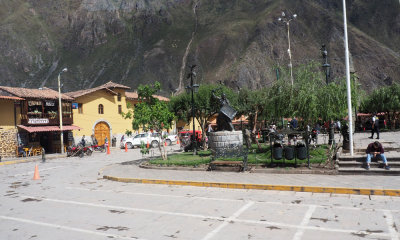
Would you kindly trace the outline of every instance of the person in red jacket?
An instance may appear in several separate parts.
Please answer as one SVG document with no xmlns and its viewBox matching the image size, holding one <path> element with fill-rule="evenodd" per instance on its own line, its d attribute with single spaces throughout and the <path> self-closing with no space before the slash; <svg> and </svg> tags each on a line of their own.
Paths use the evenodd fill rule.
<svg viewBox="0 0 400 240">
<path fill-rule="evenodd" d="M 367 165 L 366 169 L 369 170 L 370 168 L 371 157 L 377 157 L 381 158 L 381 159 L 385 165 L 385 169 L 388 170 L 390 170 L 390 166 L 388 165 L 387 160 L 384 154 L 384 150 L 382 145 L 380 142 L 376 141 L 374 142 L 369 144 L 366 151 L 367 155 L 367 157 L 366 161 Z"/>
</svg>

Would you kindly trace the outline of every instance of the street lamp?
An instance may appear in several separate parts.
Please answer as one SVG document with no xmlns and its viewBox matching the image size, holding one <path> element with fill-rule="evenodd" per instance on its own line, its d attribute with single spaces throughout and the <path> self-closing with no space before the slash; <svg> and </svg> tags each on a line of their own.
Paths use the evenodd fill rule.
<svg viewBox="0 0 400 240">
<path fill-rule="evenodd" d="M 60 144 L 61 154 L 64 154 L 63 139 L 63 131 L 62 114 L 61 96 L 60 78 L 61 74 L 61 73 L 65 72 L 69 69 L 65 68 L 63 70 L 59 72 L 58 77 L 58 83 L 59 101 L 59 115 L 60 133 Z"/>
<path fill-rule="evenodd" d="M 192 65 L 191 67 L 190 65 L 190 73 L 189 73 L 187 78 L 190 78 L 190 85 L 186 87 L 187 92 L 191 92 L 191 97 L 192 113 L 193 129 L 192 140 L 193 146 L 192 144 L 193 150 L 193 155 L 196 155 L 197 153 L 197 143 L 195 133 L 195 115 L 194 96 L 194 92 L 198 93 L 199 85 L 197 84 L 193 84 L 193 79 L 196 75 L 195 71 L 194 73 L 194 67 L 195 69 L 196 65 Z"/>
<path fill-rule="evenodd" d="M 278 18 L 278 22 L 279 21 L 286 23 L 287 27 L 288 43 L 288 47 L 289 63 L 291 78 L 291 84 L 293 87 L 293 79 L 292 66 L 291 55 L 290 38 L 290 22 L 295 19 L 297 18 L 297 14 L 289 15 L 285 14 L 285 12 L 282 12 L 282 14 L 280 18 Z"/>
<path fill-rule="evenodd" d="M 325 71 L 326 79 L 326 84 L 330 83 L 329 82 L 330 72 L 330 64 L 328 62 L 328 57 L 327 59 L 328 52 L 327 52 L 325 44 L 323 44 L 320 50 L 323 58 L 324 60 L 324 64 L 322 66 Z"/>
</svg>

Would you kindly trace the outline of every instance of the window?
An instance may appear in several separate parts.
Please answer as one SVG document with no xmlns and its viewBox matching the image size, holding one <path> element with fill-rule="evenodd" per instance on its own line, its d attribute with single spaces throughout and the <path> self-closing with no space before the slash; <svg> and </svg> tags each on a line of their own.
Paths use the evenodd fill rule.
<svg viewBox="0 0 400 240">
<path fill-rule="evenodd" d="M 118 113 L 121 114 L 122 112 L 122 105 L 118 105 Z"/>
<path fill-rule="evenodd" d="M 79 114 L 83 114 L 83 104 L 82 103 L 78 103 L 78 112 Z"/>
<path fill-rule="evenodd" d="M 99 104 L 98 109 L 98 113 L 100 114 L 104 114 L 104 108 L 102 104 Z"/>
<path fill-rule="evenodd" d="M 117 97 L 117 101 L 119 101 L 120 103 L 121 99 L 121 93 L 118 93 Z"/>
</svg>

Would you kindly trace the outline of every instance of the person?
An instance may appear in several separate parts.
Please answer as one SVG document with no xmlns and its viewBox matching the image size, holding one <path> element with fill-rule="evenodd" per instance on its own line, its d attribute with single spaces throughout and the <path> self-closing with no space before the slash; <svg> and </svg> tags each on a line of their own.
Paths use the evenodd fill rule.
<svg viewBox="0 0 400 240">
<path fill-rule="evenodd" d="M 98 142 L 95 136 L 92 134 L 91 136 L 92 140 L 92 144 L 96 146 L 97 144 L 98 146 Z"/>
<path fill-rule="evenodd" d="M 85 138 L 85 135 L 84 134 L 81 140 L 80 143 L 84 148 L 86 144 Z"/>
<path fill-rule="evenodd" d="M 26 153 L 23 148 L 23 146 L 21 143 L 18 147 L 18 153 L 24 157 L 26 157 Z"/>
<path fill-rule="evenodd" d="M 298 121 L 295 116 L 290 122 L 290 126 L 292 130 L 293 130 L 297 129 L 298 125 Z"/>
<path fill-rule="evenodd" d="M 367 155 L 366 162 L 367 164 L 366 169 L 369 170 L 370 168 L 371 157 L 377 157 L 381 158 L 381 159 L 385 165 L 385 169 L 388 170 L 390 170 L 390 166 L 388 165 L 387 160 L 384 154 L 384 150 L 382 145 L 379 141 L 375 141 L 375 142 L 369 144 L 366 151 Z"/>
<path fill-rule="evenodd" d="M 376 113 L 374 113 L 372 120 L 372 124 L 371 133 L 372 135 L 368 138 L 373 139 L 375 131 L 377 134 L 377 138 L 375 139 L 379 139 L 379 119 L 376 115 Z"/>
<path fill-rule="evenodd" d="M 341 123 L 338 119 L 336 123 L 336 127 L 339 133 L 340 131 L 341 133 Z"/>
<path fill-rule="evenodd" d="M 108 147 L 108 139 L 109 138 L 105 137 L 105 145 L 104 143 L 105 147 Z"/>
</svg>

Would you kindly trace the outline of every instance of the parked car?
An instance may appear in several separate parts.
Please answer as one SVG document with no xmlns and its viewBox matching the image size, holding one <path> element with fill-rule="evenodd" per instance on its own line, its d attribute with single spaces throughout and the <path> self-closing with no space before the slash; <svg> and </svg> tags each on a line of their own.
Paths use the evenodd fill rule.
<svg viewBox="0 0 400 240">
<path fill-rule="evenodd" d="M 149 143 L 151 147 L 155 148 L 159 146 L 159 144 L 162 140 L 161 139 L 161 135 L 158 133 L 151 133 L 148 132 L 144 133 L 140 133 L 133 137 L 131 137 L 124 139 L 125 140 L 121 142 L 121 148 L 125 148 L 125 144 L 126 144 L 128 148 L 141 147 L 139 146 L 143 143 L 145 144 Z M 168 146 L 169 145 L 170 145 L 177 140 L 177 136 L 175 135 L 168 135 L 165 140 Z"/>
</svg>

